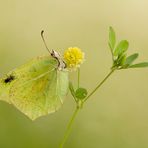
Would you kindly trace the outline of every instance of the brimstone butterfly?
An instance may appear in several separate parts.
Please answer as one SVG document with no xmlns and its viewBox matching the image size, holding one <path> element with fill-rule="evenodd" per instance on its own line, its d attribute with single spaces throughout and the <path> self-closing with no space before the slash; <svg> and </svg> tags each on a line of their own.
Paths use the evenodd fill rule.
<svg viewBox="0 0 148 148">
<path fill-rule="evenodd" d="M 23 113 L 33 120 L 41 116 L 47 115 L 48 114 L 54 112 L 60 108 L 68 91 L 68 86 L 69 82 L 68 77 L 68 72 L 66 69 L 66 65 L 59 53 L 53 50 L 52 50 L 48 56 L 42 56 L 34 58 L 34 59 L 27 63 L 13 70 L 6 75 L 1 78 L 0 79 L 0 99 L 9 103 L 12 104 Z M 43 30 L 42 33 L 42 37 L 45 44 L 46 46 L 46 44 L 43 37 Z"/>
</svg>

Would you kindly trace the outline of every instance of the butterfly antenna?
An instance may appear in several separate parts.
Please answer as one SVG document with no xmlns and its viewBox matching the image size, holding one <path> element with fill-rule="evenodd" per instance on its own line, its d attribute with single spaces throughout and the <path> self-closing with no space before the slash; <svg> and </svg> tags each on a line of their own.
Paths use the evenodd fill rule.
<svg viewBox="0 0 148 148">
<path fill-rule="evenodd" d="M 48 47 L 44 38 L 44 30 L 41 31 L 41 36 L 44 44 L 48 52 L 51 54 L 51 52 Z"/>
</svg>

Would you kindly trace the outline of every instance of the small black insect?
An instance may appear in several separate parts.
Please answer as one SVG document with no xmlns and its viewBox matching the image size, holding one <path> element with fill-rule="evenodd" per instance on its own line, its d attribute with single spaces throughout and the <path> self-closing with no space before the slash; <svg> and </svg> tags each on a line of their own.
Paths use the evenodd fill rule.
<svg viewBox="0 0 148 148">
<path fill-rule="evenodd" d="M 4 83 L 9 83 L 15 79 L 16 78 L 12 75 L 8 76 L 5 80 L 4 78 Z"/>
</svg>

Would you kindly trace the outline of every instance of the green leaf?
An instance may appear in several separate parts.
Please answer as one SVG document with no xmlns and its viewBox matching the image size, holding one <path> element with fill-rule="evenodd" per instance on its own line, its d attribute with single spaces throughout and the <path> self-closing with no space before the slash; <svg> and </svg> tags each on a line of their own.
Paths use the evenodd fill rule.
<svg viewBox="0 0 148 148">
<path fill-rule="evenodd" d="M 115 48 L 116 39 L 115 32 L 113 28 L 111 27 L 109 27 L 109 46 L 113 52 L 114 46 Z"/>
<path fill-rule="evenodd" d="M 127 50 L 129 46 L 129 44 L 127 40 L 122 40 L 122 42 L 121 40 L 115 49 L 114 54 L 114 56 L 117 56 L 124 53 L 126 50 L 127 52 Z"/>
<path fill-rule="evenodd" d="M 75 93 L 75 92 L 72 82 L 69 82 L 69 88 L 71 93 L 74 98 L 76 98 Z"/>
<path fill-rule="evenodd" d="M 126 60 L 126 54 L 124 54 L 120 56 L 118 60 L 118 64 L 121 66 L 124 65 L 124 64 Z"/>
<path fill-rule="evenodd" d="M 86 89 L 84 88 L 78 88 L 75 93 L 75 94 L 77 98 L 82 100 L 83 99 L 88 95 L 86 94 L 88 94 Z"/>
<path fill-rule="evenodd" d="M 141 62 L 143 63 L 139 63 L 129 66 L 129 68 L 141 68 L 148 67 L 148 62 Z"/>
<path fill-rule="evenodd" d="M 126 58 L 125 65 L 130 65 L 137 59 L 139 54 L 137 53 L 135 53 L 131 55 Z"/>
</svg>

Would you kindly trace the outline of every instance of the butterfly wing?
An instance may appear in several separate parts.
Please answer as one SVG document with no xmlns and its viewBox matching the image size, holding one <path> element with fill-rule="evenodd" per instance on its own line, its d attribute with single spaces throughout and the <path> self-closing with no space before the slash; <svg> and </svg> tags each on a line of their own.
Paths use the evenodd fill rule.
<svg viewBox="0 0 148 148">
<path fill-rule="evenodd" d="M 59 71 L 55 68 L 58 64 L 56 60 L 50 57 L 40 57 L 17 69 L 12 72 L 12 73 L 15 78 L 9 85 L 10 86 L 6 88 L 9 92 L 9 102 L 16 106 L 16 108 L 17 108 L 26 115 L 33 120 L 39 117 L 55 111 L 60 107 L 63 101 L 63 99 L 67 93 L 68 87 L 68 72 L 64 71 Z M 7 91 L 6 94 L 8 93 Z"/>
<path fill-rule="evenodd" d="M 38 57 L 33 59 L 27 63 L 14 70 L 9 72 L 9 73 L 5 75 L 1 78 L 0 79 L 0 100 L 7 101 L 5 102 L 11 103 L 9 95 L 9 91 L 13 84 L 17 81 L 21 82 L 20 83 L 19 85 L 21 85 L 32 79 L 37 77 L 43 74 L 57 66 L 57 61 L 50 56 L 41 56 L 43 57 Z"/>
<path fill-rule="evenodd" d="M 33 120 L 41 116 L 43 116 L 55 111 L 58 110 L 61 105 L 62 105 L 63 101 L 64 98 L 67 93 L 68 89 L 68 76 L 67 72 L 54 70 L 44 76 L 26 83 L 26 84 L 20 87 L 19 85 L 19 81 L 14 84 L 12 88 L 11 86 L 10 93 L 10 97 L 12 104 L 14 104 L 16 107 L 30 118 Z"/>
</svg>

